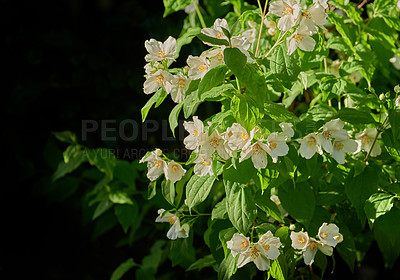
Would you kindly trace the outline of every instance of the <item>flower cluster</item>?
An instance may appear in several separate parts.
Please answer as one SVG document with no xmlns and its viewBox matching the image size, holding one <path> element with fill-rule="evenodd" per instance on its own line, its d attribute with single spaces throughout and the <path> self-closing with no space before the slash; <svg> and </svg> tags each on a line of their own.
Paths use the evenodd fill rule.
<svg viewBox="0 0 400 280">
<path fill-rule="evenodd" d="M 289 37 L 287 38 L 288 46 L 288 55 L 292 54 L 297 48 L 299 48 L 304 51 L 311 51 L 314 49 L 316 42 L 311 36 L 317 33 L 320 28 L 324 28 L 323 26 L 327 23 L 326 19 L 327 15 L 325 11 L 327 7 L 327 0 L 314 0 L 314 3 L 309 7 L 300 7 L 300 0 L 280 0 L 270 3 L 270 13 L 279 17 L 278 25 L 278 29 L 282 31 L 289 31 L 298 24 L 298 26 L 294 33 Z"/>
<path fill-rule="evenodd" d="M 291 246 L 295 249 L 300 250 L 303 255 L 305 264 L 310 266 L 314 261 L 315 255 L 319 249 L 324 255 L 331 256 L 333 253 L 333 248 L 339 243 L 343 241 L 343 235 L 339 233 L 339 229 L 336 225 L 332 223 L 328 224 L 324 222 L 319 229 L 318 234 L 318 240 L 309 236 L 307 232 L 296 232 L 292 231 L 290 237 L 292 241 Z"/>
<path fill-rule="evenodd" d="M 167 237 L 172 240 L 176 240 L 178 238 L 187 238 L 189 235 L 190 227 L 188 223 L 184 223 L 182 226 L 180 223 L 179 217 L 169 212 L 164 209 L 159 209 L 158 212 L 159 216 L 156 218 L 155 222 L 166 222 L 170 223 L 171 227 L 167 233 Z"/>
<path fill-rule="evenodd" d="M 270 230 L 263 235 L 260 238 L 257 243 L 250 242 L 249 238 L 241 234 L 235 233 L 230 241 L 227 242 L 227 246 L 231 251 L 232 256 L 235 257 L 239 254 L 237 265 L 238 269 L 250 262 L 254 262 L 254 263 L 258 269 L 264 271 L 269 269 L 270 265 L 270 260 L 276 260 L 280 254 L 279 247 L 282 245 L 279 238 L 274 236 Z"/>
<path fill-rule="evenodd" d="M 150 181 L 156 180 L 160 175 L 164 174 L 166 179 L 174 183 L 180 180 L 184 175 L 186 171 L 180 164 L 172 160 L 167 163 L 164 159 L 161 158 L 163 152 L 159 149 L 157 149 L 151 153 L 146 155 L 138 162 L 141 163 L 147 162 L 148 171 L 147 176 Z"/>
<path fill-rule="evenodd" d="M 224 132 L 220 133 L 216 129 L 212 132 L 205 129 L 201 120 L 195 115 L 192 122 L 184 121 L 184 127 L 190 133 L 184 140 L 185 147 L 198 153 L 198 157 L 194 162 L 195 164 L 194 171 L 196 175 L 203 176 L 207 174 L 213 175 L 212 163 L 213 157 L 217 155 L 225 160 L 236 155 L 240 152 L 239 163 L 251 157 L 255 168 L 260 169 L 266 168 L 268 162 L 267 153 L 271 157 L 273 162 L 276 163 L 279 157 L 288 154 L 289 148 L 286 143 L 294 134 L 291 123 L 281 123 L 282 132 L 274 132 L 268 135 L 267 139 L 262 135 L 255 135 L 260 131 L 258 127 L 253 128 L 249 133 L 245 128 L 236 122 Z"/>
</svg>

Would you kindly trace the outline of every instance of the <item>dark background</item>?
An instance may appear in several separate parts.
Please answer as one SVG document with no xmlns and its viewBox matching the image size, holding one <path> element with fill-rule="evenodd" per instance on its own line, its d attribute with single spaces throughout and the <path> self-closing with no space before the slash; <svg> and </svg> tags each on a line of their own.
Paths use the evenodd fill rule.
<svg viewBox="0 0 400 280">
<path fill-rule="evenodd" d="M 51 132 L 67 130 L 73 131 L 81 138 L 82 120 L 95 120 L 101 126 L 101 120 L 113 120 L 109 127 L 117 129 L 122 120 L 133 119 L 140 125 L 140 110 L 149 98 L 142 91 L 146 49 L 143 44 L 146 39 L 153 38 L 163 41 L 169 36 L 178 37 L 186 14 L 181 11 L 162 19 L 163 9 L 162 1 L 116 0 L 104 0 L 22 1 L 2 0 L 1 14 L 3 35 L 3 97 L 2 103 L 3 125 L 2 129 L 3 149 L 3 177 L 1 201 L 0 279 L 24 279 L 28 277 L 42 279 L 109 279 L 112 272 L 120 263 L 130 257 L 133 249 L 117 248 L 115 243 L 122 235 L 121 231 L 112 231 L 99 238 L 93 237 L 93 225 L 85 222 L 82 217 L 80 197 L 83 193 L 79 191 L 64 200 L 60 197 L 51 196 L 47 181 L 61 159 L 61 152 L 64 146 L 55 140 Z M 88 139 L 82 144 L 92 147 L 105 147 L 123 151 L 127 149 L 151 149 L 158 146 L 172 148 L 181 146 L 181 142 L 174 140 L 161 144 L 161 129 L 157 130 L 144 141 L 142 132 L 135 141 L 122 141 L 117 134 L 110 133 L 116 140 L 102 141 L 101 128 L 88 135 Z M 396 275 L 393 271 L 386 273 L 375 242 L 366 257 L 363 268 L 356 271 L 357 279 L 395 279 Z M 173 104 L 168 97 L 159 109 L 150 111 L 148 119 L 160 122 L 168 116 Z M 337 256 L 334 278 L 351 275 L 345 263 Z M 194 42 L 194 47 L 184 46 L 181 57 L 185 58 L 189 53 L 196 54 L 201 48 L 199 42 Z M 121 159 L 132 161 L 137 158 L 137 154 L 119 155 Z M 200 112 L 214 109 L 204 105 Z M 128 127 L 125 135 L 132 135 Z M 176 65 L 183 66 L 182 58 Z"/>
</svg>

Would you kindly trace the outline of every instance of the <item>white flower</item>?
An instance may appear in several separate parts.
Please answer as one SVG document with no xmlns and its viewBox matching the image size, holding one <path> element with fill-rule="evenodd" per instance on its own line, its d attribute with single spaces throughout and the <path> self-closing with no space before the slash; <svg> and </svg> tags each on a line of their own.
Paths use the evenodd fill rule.
<svg viewBox="0 0 400 280">
<path fill-rule="evenodd" d="M 257 142 L 251 145 L 246 147 L 241 151 L 240 156 L 239 162 L 241 162 L 251 157 L 253 164 L 256 169 L 262 169 L 266 168 L 268 161 L 267 156 L 267 152 L 269 152 L 269 149 L 267 145 L 259 141 L 257 141 Z"/>
<path fill-rule="evenodd" d="M 333 248 L 330 246 L 322 243 L 313 238 L 310 238 L 307 247 L 303 252 L 304 261 L 306 265 L 311 265 L 314 261 L 315 256 L 318 250 L 319 250 L 324 254 L 330 257 L 333 253 Z"/>
<path fill-rule="evenodd" d="M 178 181 L 183 177 L 186 172 L 186 170 L 182 168 L 182 166 L 178 163 L 177 163 L 173 160 L 172 160 L 168 163 L 169 164 L 164 166 L 164 171 L 166 179 L 169 180 L 174 183 Z"/>
<path fill-rule="evenodd" d="M 214 23 L 214 24 L 213 28 L 204 28 L 200 31 L 205 35 L 218 39 L 224 39 L 228 41 L 229 41 L 228 37 L 225 35 L 222 29 L 223 28 L 229 31 L 229 27 L 227 22 L 225 19 L 221 19 L 217 18 Z M 211 46 L 216 46 L 212 44 L 207 42 L 202 42 L 205 44 Z"/>
<path fill-rule="evenodd" d="M 212 160 L 204 155 L 200 154 L 196 160 L 194 162 L 195 164 L 194 169 L 194 173 L 199 176 L 204 176 L 208 174 L 211 176 L 213 175 L 212 162 Z"/>
<path fill-rule="evenodd" d="M 161 152 L 161 150 L 157 149 L 156 150 L 152 152 L 149 156 L 145 157 L 140 160 L 140 163 L 147 162 L 148 172 L 147 171 L 147 176 L 150 181 L 153 181 L 157 179 L 164 172 L 164 168 L 166 165 L 165 161 L 160 158 Z"/>
<path fill-rule="evenodd" d="M 333 148 L 332 155 L 335 160 L 340 164 L 344 164 L 345 162 L 345 153 L 354 153 L 357 149 L 358 145 L 356 141 L 351 139 L 346 139 L 348 140 L 335 140 L 333 144 Z"/>
<path fill-rule="evenodd" d="M 169 36 L 165 42 L 163 43 L 159 42 L 154 39 L 146 40 L 145 42 L 145 46 L 146 50 L 150 53 L 145 56 L 145 60 L 148 62 L 153 61 L 153 62 L 165 60 L 164 59 L 170 60 L 174 60 L 173 56 L 175 53 L 177 48 L 177 44 L 176 39 L 170 36 Z"/>
<path fill-rule="evenodd" d="M 270 266 L 270 261 L 267 256 L 265 249 L 258 243 L 255 243 L 253 246 L 243 253 L 239 255 L 237 266 L 240 268 L 252 261 L 256 266 L 259 270 L 264 271 L 268 270 Z"/>
<path fill-rule="evenodd" d="M 230 241 L 227 241 L 227 249 L 228 247 L 231 251 L 231 255 L 232 254 L 234 258 L 237 254 L 241 254 L 248 250 L 250 246 L 250 242 L 248 237 L 247 237 L 242 234 L 235 233 Z"/>
<path fill-rule="evenodd" d="M 301 143 L 300 150 L 300 152 L 301 156 L 307 159 L 310 159 L 316 152 L 322 155 L 322 151 L 321 146 L 318 140 L 318 136 L 314 133 L 310 133 L 302 139 L 296 140 Z"/>
<path fill-rule="evenodd" d="M 316 4 L 314 5 L 318 5 L 322 6 L 325 10 L 328 8 L 328 3 L 327 5 L 328 0 L 314 0 L 312 1 Z"/>
<path fill-rule="evenodd" d="M 299 19 L 301 8 L 298 0 L 277 0 L 279 1 L 275 1 L 270 4 L 270 13 L 275 15 L 281 17 L 278 22 L 278 29 L 282 31 L 289 31 L 292 27 L 296 25 Z"/>
<path fill-rule="evenodd" d="M 144 66 L 145 72 L 147 75 L 150 75 L 154 73 L 162 67 L 162 63 L 161 65 L 159 62 L 150 62 L 148 63 Z"/>
<path fill-rule="evenodd" d="M 220 65 L 224 65 L 225 63 L 224 59 L 223 48 L 217 47 L 219 48 L 216 48 L 208 50 L 201 55 L 203 57 L 205 57 L 209 59 L 210 63 L 210 68 L 213 68 Z"/>
<path fill-rule="evenodd" d="M 186 93 L 187 90 L 191 81 L 190 79 L 186 77 L 180 72 L 177 75 L 173 76 L 172 81 L 171 96 L 172 100 L 176 103 L 179 103 L 183 101 L 185 97 Z"/>
<path fill-rule="evenodd" d="M 198 57 L 190 55 L 189 56 L 187 60 L 187 63 L 190 68 L 188 72 L 188 76 L 193 80 L 202 79 L 207 72 L 209 71 L 210 67 L 210 62 L 204 57 Z"/>
<path fill-rule="evenodd" d="M 250 21 L 247 22 L 251 29 L 247 30 L 242 33 L 242 36 L 246 38 L 251 44 L 255 42 L 257 34 L 257 30 L 256 29 L 257 25 L 256 22 Z"/>
<path fill-rule="evenodd" d="M 274 237 L 271 231 L 269 231 L 262 235 L 258 242 L 264 249 L 266 253 L 267 258 L 272 260 L 277 259 L 280 254 L 279 249 L 280 246 L 282 245 L 279 238 L 280 237 Z"/>
<path fill-rule="evenodd" d="M 278 125 L 281 127 L 282 131 L 282 133 L 284 133 L 288 138 L 289 141 L 294 135 L 293 124 L 291 123 L 287 123 L 283 122 Z"/>
<path fill-rule="evenodd" d="M 396 68 L 394 69 L 400 70 L 400 55 L 398 54 L 393 54 L 395 55 L 388 60 L 393 64 L 393 66 Z"/>
<path fill-rule="evenodd" d="M 340 242 L 343 240 L 343 236 L 339 233 L 339 229 L 337 225 L 332 223 L 328 224 L 324 222 L 319 229 L 318 234 L 321 243 L 327 245 L 334 247 Z"/>
<path fill-rule="evenodd" d="M 172 86 L 171 82 L 173 77 L 173 75 L 168 72 L 164 70 L 159 69 L 153 74 L 147 75 L 143 87 L 145 95 L 146 94 L 150 94 L 155 92 L 160 88 L 162 87 L 167 93 L 171 93 Z"/>
<path fill-rule="evenodd" d="M 271 195 L 270 198 L 270 200 L 274 202 L 277 206 L 279 211 L 280 211 L 282 217 L 286 217 L 288 214 L 288 212 L 283 208 L 278 196 L 276 195 Z"/>
<path fill-rule="evenodd" d="M 216 150 L 217 152 L 221 158 L 225 159 L 225 160 L 229 158 L 229 154 L 227 148 L 226 146 L 225 148 L 225 141 L 223 137 L 219 134 L 217 130 L 213 130 L 215 131 L 209 136 L 207 132 L 201 134 L 199 138 L 199 145 L 201 146 L 200 151 L 200 155 L 204 155 L 204 156 L 209 158 Z"/>
<path fill-rule="evenodd" d="M 177 218 L 167 233 L 167 237 L 172 240 L 176 240 L 178 238 L 187 238 L 189 235 L 190 226 L 187 223 L 181 226 L 180 224 L 180 220 Z"/>
<path fill-rule="evenodd" d="M 195 12 L 196 10 L 196 5 L 194 2 L 190 4 L 184 8 L 185 13 L 190 14 Z M 198 0 L 194 1 L 198 4 Z"/>
<path fill-rule="evenodd" d="M 247 62 L 249 63 L 253 63 L 254 61 L 254 59 L 252 59 L 248 50 L 250 48 L 251 44 L 245 37 L 241 35 L 236 35 L 238 36 L 233 36 L 231 39 L 231 46 L 240 50 L 247 58 Z"/>
<path fill-rule="evenodd" d="M 366 151 L 368 153 L 371 149 L 372 145 L 377 134 L 378 133 L 376 128 L 366 128 L 361 132 L 356 134 L 356 141 L 358 145 L 358 149 L 354 152 L 356 153 L 362 150 Z M 381 147 L 378 141 L 375 141 L 375 143 L 370 154 L 370 156 L 375 157 L 381 154 Z"/>
<path fill-rule="evenodd" d="M 268 152 L 269 154 L 272 158 L 274 163 L 276 163 L 278 159 L 278 156 L 284 156 L 288 153 L 289 149 L 288 145 L 286 143 L 287 138 L 286 137 L 283 133 L 279 133 L 275 132 L 269 135 L 267 139 L 268 146 L 269 148 Z"/>
<path fill-rule="evenodd" d="M 395 106 L 400 107 L 400 95 L 396 98 L 395 102 Z"/>
<path fill-rule="evenodd" d="M 231 127 L 226 130 L 225 136 L 227 143 L 231 150 L 239 150 L 250 144 L 255 132 L 259 128 L 253 130 L 248 134 L 246 129 L 239 124 L 238 123 L 234 123 Z"/>
<path fill-rule="evenodd" d="M 309 237 L 307 232 L 296 232 L 292 231 L 290 235 L 291 241 L 292 239 L 292 243 L 291 245 L 294 249 L 305 250 L 307 246 L 309 241 Z"/>
<path fill-rule="evenodd" d="M 333 150 L 332 139 L 334 138 L 338 140 L 345 140 L 349 138 L 348 132 L 347 131 L 343 129 L 344 125 L 343 121 L 339 119 L 333 119 L 326 123 L 323 127 L 323 132 L 317 136 L 319 136 L 319 142 L 326 152 L 332 154 Z"/>
<path fill-rule="evenodd" d="M 288 45 L 288 50 L 287 54 L 290 55 L 298 48 L 299 48 L 304 51 L 312 51 L 314 48 L 316 43 L 314 39 L 310 36 L 310 33 L 306 27 L 302 25 L 301 24 L 294 33 L 288 38 L 287 37 Z"/>
<path fill-rule="evenodd" d="M 184 121 L 183 125 L 185 129 L 185 130 L 189 132 L 188 136 L 184 138 L 183 142 L 187 150 L 196 150 L 199 145 L 199 135 L 203 133 L 204 129 L 203 121 L 199 120 L 197 116 L 193 116 L 193 121 L 191 122 Z"/>
<path fill-rule="evenodd" d="M 274 36 L 276 33 L 276 23 L 274 21 L 270 21 L 267 19 L 265 19 L 264 22 L 265 25 L 268 29 L 268 34 L 272 36 Z"/>
<path fill-rule="evenodd" d="M 314 34 L 318 32 L 318 26 L 325 30 L 324 26 L 328 21 L 326 20 L 327 14 L 326 15 L 325 10 L 322 6 L 316 5 L 314 5 L 302 12 L 301 23 L 300 21 L 300 26 L 304 26 L 311 34 Z"/>
</svg>

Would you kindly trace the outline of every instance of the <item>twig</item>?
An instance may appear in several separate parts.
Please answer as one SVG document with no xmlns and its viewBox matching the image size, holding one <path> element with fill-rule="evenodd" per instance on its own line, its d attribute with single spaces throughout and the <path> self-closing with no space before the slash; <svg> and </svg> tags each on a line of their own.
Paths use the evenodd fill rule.
<svg viewBox="0 0 400 280">
<path fill-rule="evenodd" d="M 356 10 L 362 8 L 368 1 L 369 0 L 364 0 L 355 8 Z"/>
<path fill-rule="evenodd" d="M 202 28 L 206 28 L 207 27 L 205 23 L 200 10 L 198 5 L 196 1 L 192 2 L 195 4 L 196 12 L 199 18 L 200 22 L 202 26 Z"/>
<path fill-rule="evenodd" d="M 259 46 L 260 41 L 265 18 L 266 12 L 268 1 L 269 0 L 266 0 L 265 4 L 264 9 L 261 14 L 261 22 L 258 37 L 255 53 L 255 57 L 257 57 Z M 260 9 L 260 13 L 261 11 L 261 5 L 259 1 L 258 2 Z"/>
</svg>

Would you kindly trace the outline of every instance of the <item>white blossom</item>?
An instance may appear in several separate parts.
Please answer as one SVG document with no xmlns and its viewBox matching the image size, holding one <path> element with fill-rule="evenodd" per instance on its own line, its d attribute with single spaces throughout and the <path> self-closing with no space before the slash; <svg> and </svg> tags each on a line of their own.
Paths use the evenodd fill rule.
<svg viewBox="0 0 400 280">
<path fill-rule="evenodd" d="M 145 46 L 146 50 L 150 53 L 145 56 L 145 60 L 148 62 L 153 61 L 153 62 L 165 60 L 164 59 L 170 60 L 174 60 L 173 56 L 175 53 L 177 48 L 177 44 L 176 39 L 170 36 L 169 36 L 165 42 L 163 43 L 159 42 L 154 39 L 146 40 L 145 42 Z"/>
<path fill-rule="evenodd" d="M 200 151 L 200 155 L 204 155 L 206 157 L 211 157 L 214 152 L 216 151 L 219 155 L 221 158 L 225 159 L 225 160 L 229 158 L 229 154 L 226 146 L 225 145 L 225 141 L 223 137 L 221 136 L 217 130 L 214 130 L 212 134 L 209 136 L 207 132 L 206 133 L 202 133 L 199 138 L 199 145 L 201 146 Z"/>
<path fill-rule="evenodd" d="M 309 30 L 311 34 L 314 34 L 318 32 L 318 27 L 325 29 L 324 26 L 328 21 L 326 20 L 327 15 L 324 8 L 322 6 L 318 5 L 312 5 L 312 6 L 302 12 L 301 23 L 300 21 L 300 26 L 304 26 L 307 30 Z"/>
<path fill-rule="evenodd" d="M 199 144 L 199 135 L 203 133 L 204 129 L 203 121 L 199 120 L 197 116 L 193 116 L 193 120 L 192 122 L 184 121 L 183 125 L 185 129 L 185 130 L 189 132 L 188 136 L 184 138 L 183 142 L 187 150 L 194 150 L 198 148 Z"/>
<path fill-rule="evenodd" d="M 361 132 L 356 134 L 356 141 L 358 145 L 358 149 L 354 152 L 356 153 L 362 150 L 367 152 L 368 153 L 371 149 L 373 143 L 375 138 L 376 138 L 378 132 L 376 128 L 366 128 Z M 371 152 L 370 152 L 370 156 L 375 157 L 381 154 L 381 147 L 378 141 L 376 140 Z"/>
<path fill-rule="evenodd" d="M 288 50 L 287 54 L 290 55 L 298 48 L 299 48 L 304 51 L 312 51 L 314 48 L 316 43 L 314 39 L 310 36 L 310 32 L 308 30 L 304 25 L 300 25 L 292 35 L 288 38 L 287 37 L 288 45 Z"/>
<path fill-rule="evenodd" d="M 357 149 L 358 145 L 356 141 L 351 139 L 346 139 L 348 140 L 335 140 L 333 144 L 333 148 L 332 155 L 335 160 L 340 164 L 344 164 L 345 162 L 345 153 L 354 153 Z"/>
<path fill-rule="evenodd" d="M 234 123 L 231 127 L 226 130 L 225 136 L 227 143 L 231 150 L 239 150 L 250 144 L 255 132 L 258 128 L 253 129 L 249 134 L 246 129 L 239 124 L 238 123 Z"/>
<path fill-rule="evenodd" d="M 274 36 L 276 33 L 276 23 L 274 21 L 270 21 L 267 19 L 264 20 L 264 24 L 268 29 L 268 34 L 272 36 Z"/>
<path fill-rule="evenodd" d="M 204 155 L 200 154 L 196 160 L 194 162 L 195 164 L 194 169 L 194 173 L 199 176 L 204 176 L 208 174 L 208 175 L 212 176 L 213 174 L 212 164 L 212 160 Z"/>
<path fill-rule="evenodd" d="M 280 126 L 282 130 L 282 134 L 283 132 L 287 137 L 289 141 L 294 135 L 293 124 L 291 123 L 287 123 L 283 122 L 278 125 Z"/>
<path fill-rule="evenodd" d="M 275 15 L 281 17 L 278 22 L 278 29 L 282 31 L 289 31 L 291 28 L 297 24 L 300 17 L 301 8 L 298 0 L 277 0 L 279 1 L 275 1 L 270 4 L 270 13 Z"/>
<path fill-rule="evenodd" d="M 267 145 L 259 141 L 257 141 L 257 142 L 251 145 L 246 147 L 241 151 L 240 155 L 239 162 L 241 162 L 251 157 L 253 164 L 256 169 L 262 169 L 266 168 L 268 161 L 267 156 L 267 152 L 269 152 L 269 149 Z"/>
<path fill-rule="evenodd" d="M 160 158 L 161 154 L 161 149 L 157 149 L 149 154 L 147 157 L 143 157 L 140 161 L 140 163 L 147 162 L 148 172 L 147 171 L 147 176 L 150 181 L 153 181 L 157 179 L 160 175 L 164 173 L 164 168 L 166 165 L 165 161 Z"/>
<path fill-rule="evenodd" d="M 304 261 L 306 265 L 311 265 L 314 261 L 315 256 L 318 250 L 319 250 L 324 254 L 330 257 L 333 253 L 333 248 L 330 246 L 322 243 L 313 238 L 310 238 L 307 247 L 303 252 Z"/>
<path fill-rule="evenodd" d="M 257 26 L 256 22 L 251 21 L 247 21 L 248 25 L 252 28 L 243 32 L 242 35 L 244 37 L 252 44 L 255 42 L 257 36 L 257 32 L 256 28 Z"/>
<path fill-rule="evenodd" d="M 327 245 L 334 247 L 340 242 L 343 240 L 343 236 L 339 233 L 339 229 L 337 225 L 332 223 L 328 224 L 324 222 L 319 229 L 318 233 L 318 237 L 319 237 L 321 243 Z"/>
<path fill-rule="evenodd" d="M 342 122 L 339 118 L 328 121 L 323 127 L 323 132 L 317 136 L 319 136 L 319 142 L 326 152 L 332 154 L 333 150 L 332 139 L 343 140 L 345 140 L 349 138 L 348 132 L 347 131 L 343 129 L 344 125 L 343 120 Z"/>
<path fill-rule="evenodd" d="M 400 55 L 398 54 L 394 54 L 394 56 L 389 59 L 389 60 L 393 65 L 396 70 L 400 70 Z"/>
<path fill-rule="evenodd" d="M 326 10 L 328 7 L 328 3 L 327 5 L 328 0 L 313 0 L 314 4 L 317 5 L 321 6 Z"/>
<path fill-rule="evenodd" d="M 254 61 L 254 59 L 252 59 L 248 50 L 250 48 L 251 44 L 247 39 L 247 38 L 241 35 L 236 35 L 238 36 L 232 36 L 231 41 L 231 46 L 240 50 L 247 58 L 247 62 L 249 63 L 253 63 Z"/>
<path fill-rule="evenodd" d="M 395 102 L 395 106 L 400 107 L 400 95 L 396 98 Z"/>
<path fill-rule="evenodd" d="M 237 254 L 241 254 L 248 250 L 250 246 L 250 242 L 248 237 L 244 236 L 243 234 L 235 233 L 230 241 L 227 241 L 227 249 L 228 247 L 231 251 L 231 255 L 232 254 L 234 258 Z"/>
<path fill-rule="evenodd" d="M 243 253 L 239 255 L 237 266 L 240 268 L 250 262 L 254 262 L 254 263 L 259 270 L 264 271 L 268 270 L 270 266 L 270 261 L 267 256 L 265 249 L 260 245 L 260 244 L 256 243 L 254 245 Z"/>
<path fill-rule="evenodd" d="M 277 259 L 280 254 L 279 249 L 280 246 L 282 245 L 279 238 L 274 236 L 270 230 L 260 237 L 260 238 L 258 242 L 264 249 L 266 253 L 267 258 L 272 260 Z"/>
<path fill-rule="evenodd" d="M 269 147 L 268 152 L 271 157 L 272 158 L 274 163 L 276 163 L 278 159 L 279 156 L 284 156 L 288 153 L 289 149 L 288 145 L 286 143 L 287 138 L 285 134 L 281 133 L 274 132 L 269 135 L 267 139 L 268 147 Z"/>
<path fill-rule="evenodd" d="M 144 82 L 143 89 L 145 94 L 150 94 L 156 92 L 159 88 L 163 88 L 167 93 L 170 93 L 172 88 L 172 83 L 173 75 L 168 72 L 164 70 L 159 69 L 154 73 L 146 76 L 146 81 Z"/>
<path fill-rule="evenodd" d="M 214 23 L 213 28 L 204 28 L 200 31 L 205 35 L 218 39 L 223 39 L 229 41 L 229 39 L 224 33 L 222 28 L 227 29 L 225 30 L 229 31 L 229 27 L 227 22 L 225 19 L 221 19 L 217 18 Z M 215 46 L 215 45 L 208 42 L 202 42 L 205 44 L 211 46 Z"/>
<path fill-rule="evenodd" d="M 216 48 L 208 50 L 201 55 L 203 57 L 204 57 L 208 58 L 210 66 L 211 69 L 220 65 L 224 65 L 225 63 L 224 59 L 223 48 L 219 47 L 217 48 Z"/>
<path fill-rule="evenodd" d="M 183 177 L 186 172 L 186 170 L 182 168 L 182 166 L 178 163 L 177 163 L 173 160 L 172 160 L 168 163 L 169 164 L 164 166 L 164 171 L 166 179 L 172 181 L 170 182 L 174 183 L 178 181 Z"/>
<path fill-rule="evenodd" d="M 294 249 L 305 250 L 307 246 L 309 241 L 309 237 L 307 232 L 296 232 L 292 231 L 290 235 L 291 241 L 292 239 L 292 243 L 291 245 Z"/>
<path fill-rule="evenodd" d="M 200 57 L 189 55 L 188 60 L 187 58 L 187 63 L 190 68 L 189 67 L 188 76 L 193 80 L 202 79 L 207 72 L 209 71 L 210 67 L 210 63 L 206 57 Z"/>
<path fill-rule="evenodd" d="M 162 64 L 158 62 L 150 62 L 148 63 L 144 66 L 145 72 L 147 75 L 150 75 L 154 73 L 162 67 Z"/>
<path fill-rule="evenodd" d="M 171 96 L 172 100 L 176 103 L 179 103 L 183 101 L 185 97 L 186 93 L 187 90 L 191 81 L 190 79 L 186 77 L 180 72 L 177 75 L 173 76 L 172 81 Z"/>
<path fill-rule="evenodd" d="M 322 149 L 318 139 L 318 137 L 315 133 L 311 133 L 309 134 L 303 138 L 298 140 L 297 141 L 301 143 L 300 149 L 300 153 L 302 157 L 308 159 L 312 158 L 315 153 L 318 153 L 322 155 Z"/>
</svg>

